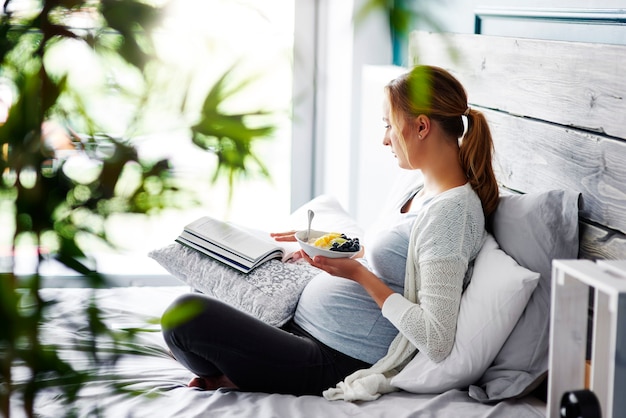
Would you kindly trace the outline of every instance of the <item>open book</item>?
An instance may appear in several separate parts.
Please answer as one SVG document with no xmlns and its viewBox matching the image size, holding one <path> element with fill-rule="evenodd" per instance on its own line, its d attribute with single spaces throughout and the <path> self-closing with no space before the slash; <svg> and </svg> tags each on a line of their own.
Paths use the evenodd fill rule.
<svg viewBox="0 0 626 418">
<path fill-rule="evenodd" d="M 270 259 L 280 259 L 286 262 L 299 248 L 296 242 L 276 242 L 268 233 L 250 229 L 215 219 L 208 216 L 204 216 L 185 226 L 183 231 L 176 240 L 180 244 L 187 246 L 228 265 L 242 272 L 247 273 Z"/>
</svg>

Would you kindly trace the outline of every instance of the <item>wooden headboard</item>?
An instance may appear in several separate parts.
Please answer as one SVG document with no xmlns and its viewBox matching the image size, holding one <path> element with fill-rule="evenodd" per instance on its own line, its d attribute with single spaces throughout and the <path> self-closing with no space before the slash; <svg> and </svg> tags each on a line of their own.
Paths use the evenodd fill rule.
<svg viewBox="0 0 626 418">
<path fill-rule="evenodd" d="M 570 189 L 582 193 L 580 220 L 580 258 L 595 259 L 626 259 L 626 46 L 538 40 L 463 34 L 437 34 L 418 31 L 411 34 L 410 49 L 411 63 L 435 65 L 445 68 L 455 75 L 466 88 L 471 106 L 483 111 L 490 123 L 495 147 L 494 164 L 498 180 L 503 187 L 521 193 L 554 189 Z"/>
</svg>

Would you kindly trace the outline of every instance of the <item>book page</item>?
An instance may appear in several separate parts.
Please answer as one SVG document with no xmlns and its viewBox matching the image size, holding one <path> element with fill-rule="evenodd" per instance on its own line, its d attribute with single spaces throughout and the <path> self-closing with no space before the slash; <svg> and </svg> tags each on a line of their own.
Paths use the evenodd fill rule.
<svg viewBox="0 0 626 418">
<path fill-rule="evenodd" d="M 293 252 L 293 246 L 292 244 L 296 244 L 297 251 L 297 243 L 280 243 L 272 239 L 268 232 L 241 227 L 214 219 L 209 217 L 203 217 L 189 224 L 185 229 L 194 234 L 198 235 L 216 245 L 250 260 L 255 260 L 264 256 L 268 253 L 279 250 L 285 252 Z M 286 246 L 282 244 L 290 244 Z"/>
<path fill-rule="evenodd" d="M 279 242 L 272 237 L 269 232 L 258 229 L 251 228 L 243 226 L 238 226 L 238 227 L 252 235 L 260 239 L 268 242 L 275 246 L 281 247 L 283 251 L 285 256 L 282 261 L 285 261 L 295 252 L 300 250 L 300 245 L 296 241 L 290 242 L 283 241 Z M 272 231 L 275 232 L 282 232 L 280 231 Z"/>
<path fill-rule="evenodd" d="M 230 224 L 207 217 L 202 217 L 184 228 L 219 246 L 223 247 L 250 259 L 255 259 L 262 256 L 276 247 L 265 241 L 253 236 L 246 232 Z"/>
</svg>

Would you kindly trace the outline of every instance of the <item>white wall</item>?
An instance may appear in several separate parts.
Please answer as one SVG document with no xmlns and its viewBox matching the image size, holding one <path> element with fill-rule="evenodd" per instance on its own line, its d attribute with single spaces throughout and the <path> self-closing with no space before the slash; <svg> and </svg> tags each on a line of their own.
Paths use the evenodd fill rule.
<svg viewBox="0 0 626 418">
<path fill-rule="evenodd" d="M 362 70 L 361 97 L 360 105 L 358 112 L 360 116 L 358 152 L 354 153 L 356 170 L 351 205 L 351 210 L 360 225 L 366 226 L 374 222 L 383 206 L 383 202 L 398 177 L 400 169 L 390 149 L 382 144 L 384 132 L 384 124 L 382 120 L 382 105 L 384 94 L 383 88 L 389 81 L 405 71 L 403 67 L 366 65 Z"/>
</svg>

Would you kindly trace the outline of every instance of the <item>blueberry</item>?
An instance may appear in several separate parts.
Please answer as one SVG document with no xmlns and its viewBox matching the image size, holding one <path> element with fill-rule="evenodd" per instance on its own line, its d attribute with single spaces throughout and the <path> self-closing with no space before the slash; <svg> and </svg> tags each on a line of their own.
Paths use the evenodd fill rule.
<svg viewBox="0 0 626 418">
<path fill-rule="evenodd" d="M 348 238 L 344 233 L 340 236 L 346 241 L 341 244 L 333 243 L 330 249 L 331 251 L 350 252 L 356 252 L 360 250 L 360 244 L 358 238 Z"/>
</svg>

